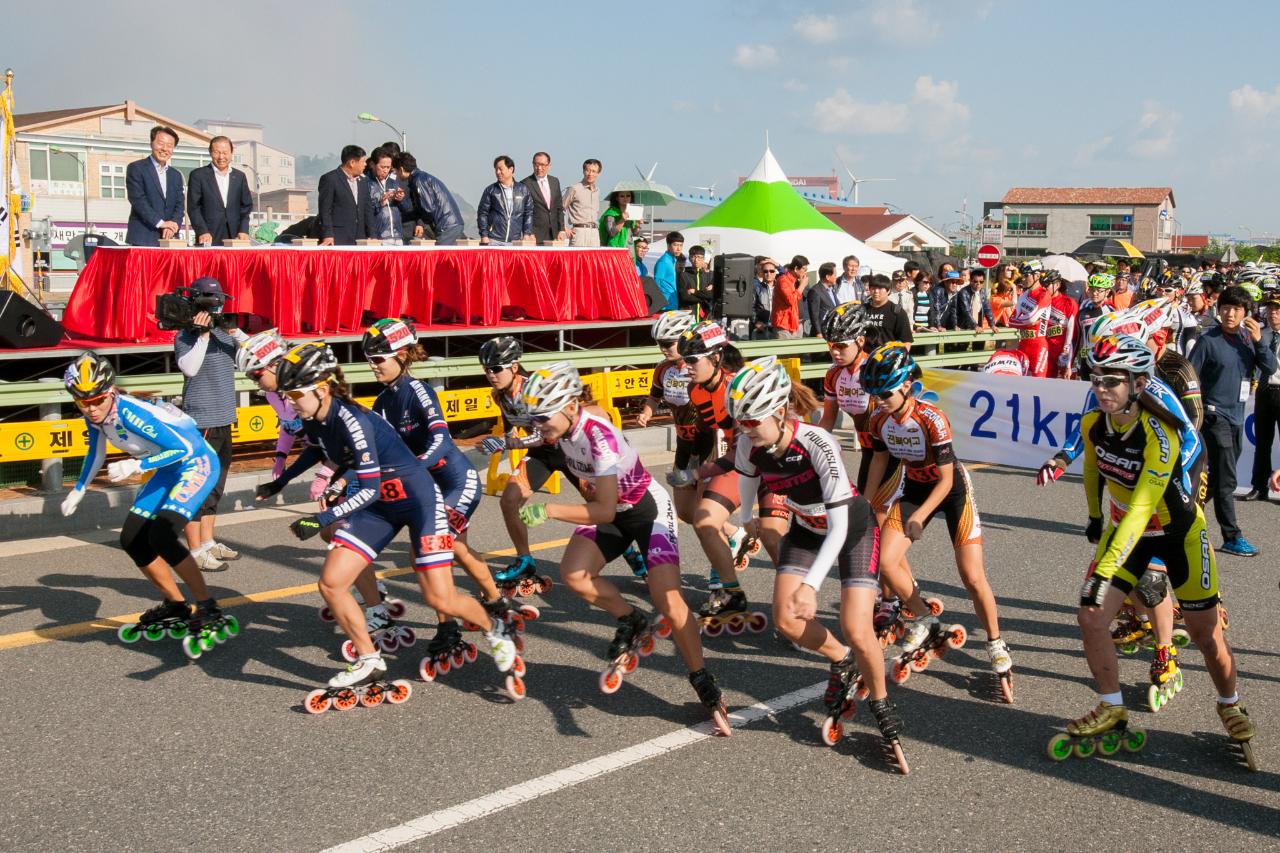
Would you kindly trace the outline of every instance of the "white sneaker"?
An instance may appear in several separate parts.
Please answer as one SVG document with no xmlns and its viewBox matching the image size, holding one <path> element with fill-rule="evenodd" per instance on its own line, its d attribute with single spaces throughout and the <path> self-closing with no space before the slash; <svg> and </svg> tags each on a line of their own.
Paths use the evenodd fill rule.
<svg viewBox="0 0 1280 853">
<path fill-rule="evenodd" d="M 226 564 L 217 558 L 210 549 L 202 552 L 197 555 L 193 555 L 198 568 L 204 572 L 216 572 L 226 570 Z"/>
<path fill-rule="evenodd" d="M 241 553 L 220 542 L 215 541 L 208 550 L 215 558 L 224 561 L 232 561 L 240 559 Z"/>
<path fill-rule="evenodd" d="M 376 631 L 389 627 L 394 623 L 383 605 L 379 604 L 369 608 L 365 611 L 366 619 L 366 629 L 371 635 Z"/>
<path fill-rule="evenodd" d="M 909 653 L 918 649 L 927 640 L 934 625 L 938 625 L 938 619 L 933 616 L 928 616 L 913 623 L 907 633 L 902 643 L 902 649 L 904 653 Z"/>
<path fill-rule="evenodd" d="M 495 663 L 499 672 L 508 672 L 513 666 L 517 652 L 514 641 L 512 640 L 504 623 L 495 620 L 490 630 L 486 635 Z"/>
<path fill-rule="evenodd" d="M 367 657 L 363 656 L 330 679 L 328 685 L 333 688 L 343 688 L 355 686 L 378 678 L 387 672 L 387 666 L 380 654 L 376 653 Z"/>
<path fill-rule="evenodd" d="M 1006 642 L 1001 638 L 987 642 L 986 647 L 993 671 L 999 675 L 1009 671 L 1012 667 L 1012 660 Z"/>
</svg>

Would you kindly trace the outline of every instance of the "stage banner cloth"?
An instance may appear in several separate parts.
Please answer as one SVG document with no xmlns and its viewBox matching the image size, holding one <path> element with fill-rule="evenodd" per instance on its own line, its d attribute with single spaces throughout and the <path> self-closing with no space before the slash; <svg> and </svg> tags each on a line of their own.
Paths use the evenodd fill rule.
<svg viewBox="0 0 1280 853">
<path fill-rule="evenodd" d="M 948 369 L 925 369 L 923 382 L 926 394 L 936 395 L 936 402 L 950 420 L 957 455 L 963 460 L 993 463 L 1035 470 L 1061 449 L 1070 432 L 1078 428 L 1089 385 L 1083 381 L 995 375 Z M 1238 493 L 1248 492 L 1256 443 L 1254 429 L 1254 399 L 1252 395 L 1246 405 L 1245 433 L 1241 456 L 1237 465 Z M 1076 474 L 1082 473 L 1082 461 L 1078 459 L 1067 471 Z M 1273 445 L 1273 460 L 1280 457 Z"/>
<path fill-rule="evenodd" d="M 600 249 L 525 247 L 270 247 L 256 248 L 184 248 L 108 247 L 96 249 L 72 292 L 62 321 L 71 334 L 113 342 L 144 343 L 167 342 L 173 333 L 159 331 L 154 316 L 156 296 L 205 275 L 217 278 L 232 298 L 225 310 L 262 315 L 287 338 L 359 333 L 364 328 L 366 311 L 377 317 L 410 316 L 422 325 L 448 323 L 493 326 L 505 318 L 554 321 L 639 319 L 648 316 L 644 294 L 631 257 L 625 249 Z"/>
</svg>

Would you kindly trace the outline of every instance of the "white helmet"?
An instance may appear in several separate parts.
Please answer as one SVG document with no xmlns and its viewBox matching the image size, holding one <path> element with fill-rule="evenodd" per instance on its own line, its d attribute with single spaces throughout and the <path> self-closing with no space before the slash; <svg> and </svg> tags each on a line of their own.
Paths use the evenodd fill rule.
<svg viewBox="0 0 1280 853">
<path fill-rule="evenodd" d="M 1141 310 L 1146 303 L 1141 303 L 1128 309 L 1102 314 L 1093 321 L 1088 331 L 1088 345 L 1090 346 L 1107 337 L 1124 336 L 1132 336 L 1145 341 L 1153 330 L 1146 321 L 1147 311 Z M 1154 316 L 1163 324 L 1163 313 L 1157 311 Z"/>
<path fill-rule="evenodd" d="M 1095 371 L 1108 370 L 1122 370 L 1131 374 L 1151 376 L 1154 372 L 1155 356 L 1143 341 L 1135 337 L 1127 335 L 1105 337 L 1094 343 L 1088 351 L 1087 360 L 1090 367 Z"/>
<path fill-rule="evenodd" d="M 660 342 L 669 341 L 674 342 L 686 331 L 693 327 L 696 323 L 696 319 L 691 311 L 685 310 L 671 310 L 663 313 L 654 321 L 652 328 L 652 335 L 655 341 Z"/>
<path fill-rule="evenodd" d="M 236 354 L 236 366 L 239 371 L 246 373 L 268 367 L 287 353 L 290 348 L 276 329 L 270 329 L 252 336 L 243 342 Z"/>
<path fill-rule="evenodd" d="M 577 370 L 570 362 L 562 361 L 553 363 L 544 368 L 531 372 L 523 386 L 523 401 L 530 415 L 535 416 L 547 416 L 557 413 L 571 401 L 579 399 L 583 392 L 583 386 Z"/>
<path fill-rule="evenodd" d="M 777 410 L 788 405 L 792 382 L 788 372 L 775 356 L 768 356 L 747 363 L 731 380 L 726 397 L 727 414 L 736 420 L 758 420 L 776 414 Z"/>
</svg>

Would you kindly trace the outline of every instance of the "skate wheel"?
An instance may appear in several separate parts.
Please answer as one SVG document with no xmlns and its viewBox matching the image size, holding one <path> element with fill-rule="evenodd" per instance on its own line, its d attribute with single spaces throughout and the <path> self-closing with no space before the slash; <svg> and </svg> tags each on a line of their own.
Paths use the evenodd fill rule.
<svg viewBox="0 0 1280 853">
<path fill-rule="evenodd" d="M 952 630 L 947 639 L 947 646 L 953 649 L 958 649 L 963 647 L 967 639 L 967 633 L 962 626 L 957 625 L 952 627 Z"/>
<path fill-rule="evenodd" d="M 910 673 L 910 668 L 905 665 L 900 661 L 895 661 L 891 669 L 891 678 L 897 684 L 905 683 L 909 677 Z"/>
<path fill-rule="evenodd" d="M 118 628 L 117 633 L 118 639 L 122 642 L 128 644 L 132 644 L 136 642 L 140 639 L 141 635 L 138 625 L 130 623 L 122 625 Z"/>
<path fill-rule="evenodd" d="M 330 708 L 332 704 L 332 700 L 326 689 L 317 689 L 310 692 L 304 700 L 304 709 L 310 714 L 317 715 L 322 714 Z"/>
<path fill-rule="evenodd" d="M 368 689 L 359 696 L 359 701 L 362 706 L 372 708 L 382 704 L 386 695 L 386 693 L 380 685 L 370 685 Z"/>
<path fill-rule="evenodd" d="M 464 649 L 457 649 L 450 655 L 451 664 L 454 669 L 460 669 L 466 662 L 466 655 Z"/>
<path fill-rule="evenodd" d="M 883 633 L 878 633 L 877 638 L 882 649 L 888 648 L 892 641 L 892 636 L 888 631 Z"/>
<path fill-rule="evenodd" d="M 333 706 L 336 710 L 343 711 L 348 711 L 355 707 L 359 702 L 359 698 L 355 692 L 349 688 L 343 688 L 336 693 L 333 697 Z"/>
<path fill-rule="evenodd" d="M 1121 746 L 1122 738 L 1120 733 L 1113 730 L 1107 732 L 1102 735 L 1097 744 L 1099 752 L 1104 756 L 1111 756 L 1120 750 Z"/>
<path fill-rule="evenodd" d="M 230 638 L 224 626 L 220 625 L 212 631 L 212 636 L 216 643 L 220 645 L 225 643 Z"/>
<path fill-rule="evenodd" d="M 179 624 L 168 627 L 167 632 L 168 636 L 172 639 L 179 640 L 186 636 L 188 632 L 187 626 Z"/>
<path fill-rule="evenodd" d="M 1164 703 L 1162 693 L 1160 687 L 1154 684 L 1149 686 L 1147 695 L 1149 707 L 1153 713 L 1158 712 Z"/>
<path fill-rule="evenodd" d="M 1125 751 L 1133 753 L 1141 751 L 1145 745 L 1147 738 L 1145 731 L 1138 729 L 1128 729 L 1123 740 L 1123 747 Z"/>
<path fill-rule="evenodd" d="M 518 609 L 519 615 L 528 621 L 536 621 L 540 616 L 540 609 L 531 604 L 521 604 Z"/>
<path fill-rule="evenodd" d="M 430 683 L 434 681 L 437 674 L 435 665 L 433 661 L 430 657 L 425 657 L 420 661 L 419 670 L 420 678 L 424 681 Z"/>
<path fill-rule="evenodd" d="M 522 677 L 526 674 L 527 668 L 523 658 L 517 655 L 514 659 L 511 672 L 518 677 Z"/>
<path fill-rule="evenodd" d="M 149 625 L 144 628 L 142 632 L 146 639 L 152 642 L 161 640 L 166 635 L 166 628 L 162 625 Z"/>
<path fill-rule="evenodd" d="M 1128 642 L 1120 645 L 1119 649 L 1122 654 L 1129 655 L 1136 654 L 1139 645 L 1135 642 Z"/>
<path fill-rule="evenodd" d="M 507 675 L 505 679 L 505 693 L 514 701 L 518 701 L 524 698 L 526 694 L 526 688 L 522 678 L 517 675 Z"/>
<path fill-rule="evenodd" d="M 235 616 L 227 615 L 224 624 L 229 637 L 235 637 L 239 635 L 241 628 L 239 621 Z"/>
<path fill-rule="evenodd" d="M 727 623 L 726 628 L 729 634 L 733 636 L 740 636 L 746 629 L 746 623 L 745 619 L 738 617 L 734 617 Z"/>
<path fill-rule="evenodd" d="M 939 599 L 935 598 L 929 598 L 924 602 L 928 605 L 931 615 L 936 616 L 940 615 L 945 609 L 943 602 Z"/>
<path fill-rule="evenodd" d="M 410 627 L 406 626 L 402 626 L 398 637 L 399 643 L 401 648 L 408 648 L 412 646 L 416 643 L 417 637 L 416 632 Z"/>
<path fill-rule="evenodd" d="M 1184 648 L 1190 645 L 1191 639 L 1189 633 L 1183 629 L 1179 628 L 1173 631 L 1172 638 L 1172 643 L 1175 647 Z"/>
<path fill-rule="evenodd" d="M 401 704 L 407 701 L 412 694 L 412 686 L 410 682 L 404 679 L 398 679 L 390 683 L 390 687 L 386 692 L 386 701 L 390 704 Z"/>
<path fill-rule="evenodd" d="M 1090 738 L 1086 738 L 1076 742 L 1073 749 L 1076 756 L 1082 758 L 1089 758 L 1095 753 L 1097 746 L 1096 742 Z"/>
<path fill-rule="evenodd" d="M 201 650 L 205 652 L 212 651 L 218 643 L 213 633 L 202 632 L 198 638 L 198 643 Z"/>
<path fill-rule="evenodd" d="M 201 646 L 194 635 L 187 634 L 182 640 L 182 648 L 186 656 L 193 661 L 198 659 L 202 655 L 202 650 Z"/>
<path fill-rule="evenodd" d="M 653 653 L 656 643 L 654 637 L 650 634 L 646 634 L 640 638 L 637 647 L 637 651 L 641 657 L 646 657 Z"/>
<path fill-rule="evenodd" d="M 919 655 L 911 658 L 908 665 L 911 671 L 919 673 L 925 671 L 928 665 L 929 659 L 929 655 Z"/>
<path fill-rule="evenodd" d="M 1069 758 L 1073 752 L 1070 735 L 1065 733 L 1057 733 L 1049 742 L 1047 746 L 1047 754 L 1052 760 L 1060 762 Z"/>
<path fill-rule="evenodd" d="M 1183 687 L 1183 676 L 1182 671 L 1180 668 L 1175 674 L 1173 682 L 1173 690 L 1175 694 L 1181 691 Z"/>
<path fill-rule="evenodd" d="M 821 729 L 823 743 L 830 747 L 836 746 L 842 737 L 842 726 L 839 720 L 828 716 L 823 721 Z"/>
<path fill-rule="evenodd" d="M 899 742 L 894 739 L 892 746 L 895 760 L 902 775 L 909 775 L 910 768 L 906 759 L 905 754 Z"/>
<path fill-rule="evenodd" d="M 717 733 L 721 736 L 726 737 L 731 736 L 732 728 L 729 722 L 726 709 L 722 701 L 717 707 L 712 710 L 712 721 Z"/>
<path fill-rule="evenodd" d="M 860 677 L 859 678 L 856 684 L 854 695 L 856 700 L 861 701 L 866 700 L 869 696 L 870 692 L 869 688 Z"/>
<path fill-rule="evenodd" d="M 335 618 L 330 607 L 326 605 L 319 608 L 319 618 L 325 622 L 334 622 Z"/>
<path fill-rule="evenodd" d="M 1240 746 L 1248 768 L 1251 772 L 1255 772 L 1259 769 L 1256 758 L 1251 741 L 1241 741 L 1237 743 Z"/>
<path fill-rule="evenodd" d="M 383 601 L 389 615 L 394 619 L 398 619 L 404 616 L 407 611 L 407 605 L 401 600 L 392 598 Z"/>
<path fill-rule="evenodd" d="M 436 662 L 436 666 L 438 675 L 447 675 L 451 669 L 451 665 L 450 658 L 446 656 L 441 658 Z"/>
<path fill-rule="evenodd" d="M 387 653 L 394 652 L 399 648 L 400 644 L 398 635 L 393 633 L 387 633 L 382 635 L 377 639 L 376 644 L 380 650 Z"/>
<path fill-rule="evenodd" d="M 349 663 L 354 663 L 358 658 L 358 653 L 352 640 L 348 639 L 341 644 L 340 653 L 343 659 Z"/>
<path fill-rule="evenodd" d="M 1005 673 L 1000 676 L 999 681 L 1004 700 L 1008 704 L 1012 705 L 1014 702 L 1014 698 L 1012 677 L 1010 673 Z"/>
<path fill-rule="evenodd" d="M 750 539 L 746 551 L 746 555 L 749 557 L 754 557 L 760 553 L 762 546 L 761 540 L 757 538 Z"/>
<path fill-rule="evenodd" d="M 724 632 L 725 626 L 721 623 L 717 621 L 713 621 L 709 620 L 703 624 L 703 632 L 709 637 L 718 637 Z"/>
<path fill-rule="evenodd" d="M 538 593 L 545 594 L 551 590 L 554 585 L 552 579 L 546 576 L 541 576 L 538 580 L 537 587 Z"/>
<path fill-rule="evenodd" d="M 748 619 L 747 626 L 752 633 L 762 633 L 767 629 L 768 623 L 768 617 L 763 613 L 754 611 Z"/>
<path fill-rule="evenodd" d="M 517 652 L 523 652 L 525 649 L 525 642 L 523 634 L 517 633 L 512 636 L 512 640 Z"/>
<path fill-rule="evenodd" d="M 517 589 L 518 595 L 522 597 L 526 597 L 532 595 L 538 587 L 531 579 L 524 579 L 519 582 Z"/>
<path fill-rule="evenodd" d="M 625 656 L 623 663 L 623 671 L 627 674 L 634 672 L 638 666 L 639 662 L 639 658 L 635 653 L 630 653 Z"/>
<path fill-rule="evenodd" d="M 669 638 L 672 632 L 672 628 L 664 616 L 659 616 L 654 625 L 653 632 L 658 638 Z"/>
<path fill-rule="evenodd" d="M 606 694 L 612 694 L 617 692 L 621 687 L 623 680 L 623 674 L 616 668 L 611 666 L 600 674 L 599 679 L 599 686 L 602 692 Z"/>
<path fill-rule="evenodd" d="M 463 620 L 462 625 L 462 630 L 470 632 L 477 632 L 483 630 L 480 626 L 467 620 Z"/>
<path fill-rule="evenodd" d="M 479 654 L 478 648 L 474 644 L 468 643 L 464 651 L 464 655 L 466 662 L 471 663 L 475 662 L 478 658 Z"/>
</svg>

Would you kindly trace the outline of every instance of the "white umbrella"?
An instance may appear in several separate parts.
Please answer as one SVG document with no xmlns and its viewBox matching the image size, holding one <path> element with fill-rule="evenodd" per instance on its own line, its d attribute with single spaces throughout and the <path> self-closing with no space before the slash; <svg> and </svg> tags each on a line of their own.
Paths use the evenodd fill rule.
<svg viewBox="0 0 1280 853">
<path fill-rule="evenodd" d="M 1084 284 L 1088 278 L 1088 274 L 1084 266 L 1077 260 L 1066 255 L 1050 255 L 1041 259 L 1042 269 L 1053 270 L 1059 273 L 1064 280 L 1075 283 Z"/>
</svg>

